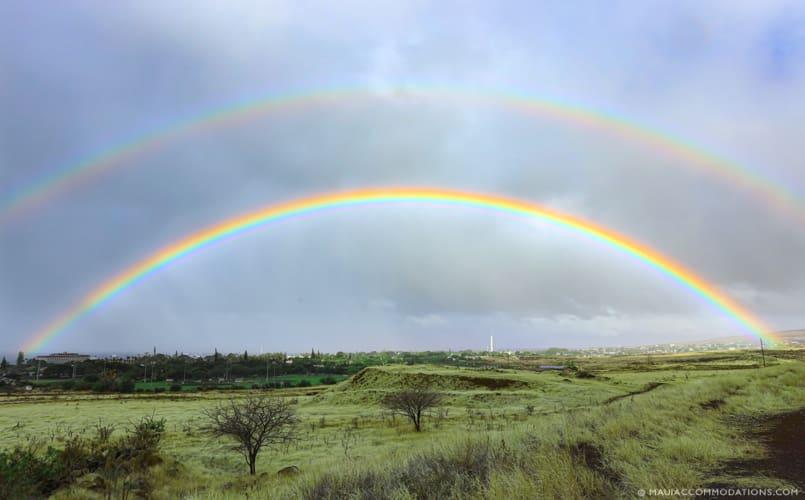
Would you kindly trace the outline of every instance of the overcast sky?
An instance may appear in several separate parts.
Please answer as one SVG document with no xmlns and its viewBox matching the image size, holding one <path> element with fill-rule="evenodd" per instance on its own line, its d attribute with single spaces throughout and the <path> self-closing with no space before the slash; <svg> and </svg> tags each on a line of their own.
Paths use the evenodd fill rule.
<svg viewBox="0 0 805 500">
<path fill-rule="evenodd" d="M 271 115 L 178 139 L 58 198 L 0 228 L 0 352 L 14 352 L 33 333 L 104 280 L 157 249 L 214 222 L 263 205 L 323 191 L 373 185 L 424 185 L 497 193 L 542 203 L 608 226 L 656 248 L 712 281 L 777 329 L 805 327 L 805 221 L 771 208 L 758 195 L 700 171 L 656 149 L 557 121 L 466 102 L 413 99 L 387 90 L 403 85 L 513 91 L 611 113 L 685 139 L 788 187 L 800 197 L 805 186 L 805 4 L 798 1 L 760 1 L 472 2 L 205 2 L 197 1 L 33 2 L 8 0 L 0 3 L 0 197 L 40 177 L 171 123 L 245 100 L 303 91 L 353 87 L 371 89 L 363 99 Z M 46 350 L 109 351 L 243 351 L 269 351 L 481 348 L 493 334 L 499 347 L 616 345 L 691 340 L 740 333 L 724 314 L 648 267 L 585 237 L 484 211 L 406 205 L 331 212 L 264 229 L 203 251 L 131 288 L 48 344 Z"/>
</svg>

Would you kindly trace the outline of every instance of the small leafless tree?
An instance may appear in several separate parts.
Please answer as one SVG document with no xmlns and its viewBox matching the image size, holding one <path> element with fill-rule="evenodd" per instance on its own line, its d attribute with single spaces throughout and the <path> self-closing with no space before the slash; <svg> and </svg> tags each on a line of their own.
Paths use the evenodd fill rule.
<svg viewBox="0 0 805 500">
<path fill-rule="evenodd" d="M 434 392 L 425 387 L 403 389 L 389 394 L 384 397 L 382 401 L 383 406 L 391 411 L 405 416 L 411 420 L 417 432 L 421 432 L 421 424 L 423 412 L 429 409 L 437 406 L 442 402 L 443 398 L 441 394 Z"/>
<path fill-rule="evenodd" d="M 357 437 L 355 434 L 355 428 L 347 426 L 345 426 L 342 431 L 341 436 L 341 443 L 344 454 L 347 459 L 349 459 L 349 453 L 350 449 L 354 447 L 357 442 Z"/>
<path fill-rule="evenodd" d="M 216 437 L 227 436 L 236 439 L 236 444 L 231 448 L 241 453 L 249 465 L 250 475 L 256 474 L 256 457 L 263 448 L 269 448 L 288 444 L 297 439 L 296 433 L 298 420 L 290 402 L 280 398 L 261 396 L 238 400 L 232 399 L 213 408 L 202 410 L 208 422 L 203 428 L 207 432 Z"/>
</svg>

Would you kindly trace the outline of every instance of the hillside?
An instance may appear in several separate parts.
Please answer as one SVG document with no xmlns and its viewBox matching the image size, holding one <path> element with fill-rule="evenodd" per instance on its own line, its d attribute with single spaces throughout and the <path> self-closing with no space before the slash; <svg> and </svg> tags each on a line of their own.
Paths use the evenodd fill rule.
<svg viewBox="0 0 805 500">
<path fill-rule="evenodd" d="M 518 390 L 533 389 L 543 385 L 538 379 L 538 374 L 532 374 L 510 370 L 475 370 L 416 365 L 418 366 L 369 367 L 363 370 L 344 383 L 339 389 L 344 390 L 386 390 L 405 387 L 423 386 L 446 391 L 489 390 Z"/>
<path fill-rule="evenodd" d="M 744 336 L 730 336 L 726 337 L 720 337 L 694 341 L 684 342 L 678 342 L 679 345 L 717 345 L 740 344 L 746 344 L 748 343 L 757 345 L 756 339 L 748 338 Z M 773 331 L 772 336 L 778 339 L 786 345 L 792 346 L 805 345 L 805 329 L 798 329 L 774 332 Z"/>
<path fill-rule="evenodd" d="M 643 375 L 623 377 L 616 381 L 605 377 L 581 378 L 572 372 L 543 372 L 508 369 L 478 369 L 423 365 L 368 367 L 347 380 L 313 397 L 317 402 L 341 405 L 345 404 L 376 405 L 388 391 L 409 387 L 425 387 L 444 393 L 451 405 L 477 407 L 485 407 L 489 405 L 507 405 L 526 400 L 547 410 L 558 404 L 572 400 L 574 404 L 591 404 L 638 389 L 655 378 Z"/>
</svg>

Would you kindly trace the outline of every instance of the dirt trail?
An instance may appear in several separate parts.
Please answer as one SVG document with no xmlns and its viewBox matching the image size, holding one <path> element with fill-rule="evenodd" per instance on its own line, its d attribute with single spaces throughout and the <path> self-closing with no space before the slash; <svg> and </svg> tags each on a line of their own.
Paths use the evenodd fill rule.
<svg viewBox="0 0 805 500">
<path fill-rule="evenodd" d="M 628 397 L 649 392 L 663 385 L 663 382 L 650 382 L 640 390 L 629 392 L 629 393 L 612 397 L 604 401 L 603 404 L 609 404 L 615 401 Z"/>
<path fill-rule="evenodd" d="M 767 421 L 758 435 L 768 450 L 769 456 L 754 463 L 761 469 L 767 471 L 771 475 L 790 481 L 805 491 L 805 408 L 795 412 L 773 417 Z"/>
<path fill-rule="evenodd" d="M 760 473 L 768 476 L 786 480 L 799 488 L 801 492 L 805 491 L 805 408 L 797 411 L 773 416 L 758 422 L 757 427 L 750 433 L 751 437 L 758 440 L 766 449 L 767 455 L 762 459 L 729 462 L 726 466 L 726 472 L 733 476 L 754 475 Z M 736 487 L 735 485 L 718 482 L 706 486 L 711 487 Z M 769 498 L 745 496 L 741 498 Z M 714 498 L 705 496 L 698 498 L 703 499 Z"/>
</svg>

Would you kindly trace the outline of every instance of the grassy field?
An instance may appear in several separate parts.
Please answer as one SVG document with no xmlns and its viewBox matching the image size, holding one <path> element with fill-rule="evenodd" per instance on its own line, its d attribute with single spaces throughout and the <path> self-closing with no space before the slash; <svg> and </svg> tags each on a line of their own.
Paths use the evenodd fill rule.
<svg viewBox="0 0 805 500">
<path fill-rule="evenodd" d="M 240 398 L 257 391 L 115 395 L 48 393 L 6 397 L 0 401 L 0 447 L 7 448 L 36 438 L 58 447 L 72 433 L 89 433 L 99 419 L 121 430 L 141 416 L 153 414 L 166 419 L 167 431 L 163 446 L 164 463 L 153 468 L 151 477 L 156 498 L 234 498 L 251 497 L 316 498 L 447 498 L 538 498 L 633 497 L 638 489 L 702 487 L 711 484 L 742 484 L 754 487 L 791 487 L 791 483 L 763 472 L 730 470 L 729 462 L 763 456 L 764 450 L 748 433 L 756 419 L 805 407 L 805 364 L 798 360 L 769 357 L 767 368 L 760 368 L 754 353 L 727 353 L 720 355 L 656 356 L 651 360 L 628 357 L 577 360 L 581 371 L 537 372 L 522 364 L 502 363 L 499 369 L 463 369 L 434 366 L 390 366 L 370 368 L 335 386 L 271 391 L 291 399 L 302 422 L 300 440 L 286 449 L 259 455 L 257 477 L 249 477 L 242 458 L 230 450 L 228 441 L 213 440 L 200 432 L 202 410 L 229 397 Z M 389 389 L 425 383 L 448 396 L 443 406 L 425 418 L 425 431 L 417 434 L 409 423 L 382 410 L 379 401 Z M 56 494 L 61 498 L 97 497 L 79 483 Z M 289 465 L 297 465 L 302 473 L 294 478 L 278 478 L 275 471 Z M 435 471 L 453 471 L 444 477 Z"/>
</svg>

